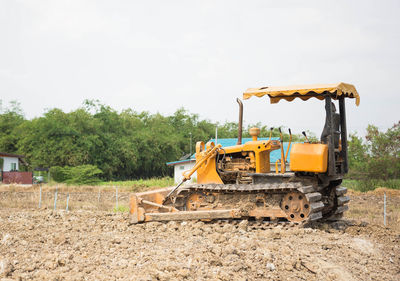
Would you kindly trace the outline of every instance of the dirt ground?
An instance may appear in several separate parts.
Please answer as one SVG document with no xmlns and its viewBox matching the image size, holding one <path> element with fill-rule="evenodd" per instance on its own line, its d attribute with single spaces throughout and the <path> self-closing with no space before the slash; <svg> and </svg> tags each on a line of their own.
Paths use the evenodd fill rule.
<svg viewBox="0 0 400 281">
<path fill-rule="evenodd" d="M 294 226 L 243 221 L 206 223 L 198 221 L 186 222 L 153 223 L 130 225 L 127 212 L 112 212 L 115 198 L 112 193 L 103 196 L 110 202 L 102 204 L 96 199 L 97 193 L 71 194 L 71 211 L 67 212 L 61 204 L 65 198 L 58 205 L 61 210 L 53 211 L 51 193 L 41 210 L 37 208 L 37 197 L 31 193 L 17 194 L 9 191 L 0 193 L 0 280 L 230 280 L 400 280 L 400 193 L 388 196 L 388 228 L 382 226 L 382 197 L 380 193 L 360 194 L 350 194 L 352 202 L 344 220 L 330 224 L 320 223 L 306 228 Z M 124 198 L 119 204 L 124 204 Z"/>
</svg>

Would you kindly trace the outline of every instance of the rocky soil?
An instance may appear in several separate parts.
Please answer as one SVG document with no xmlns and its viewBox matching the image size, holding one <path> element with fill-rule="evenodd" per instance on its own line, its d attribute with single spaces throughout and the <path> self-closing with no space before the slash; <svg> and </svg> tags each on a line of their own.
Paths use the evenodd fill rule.
<svg viewBox="0 0 400 281">
<path fill-rule="evenodd" d="M 269 224 L 243 221 L 206 223 L 198 221 L 187 222 L 152 223 L 129 225 L 128 214 L 89 210 L 74 210 L 70 212 L 30 209 L 0 208 L 0 280 L 7 280 L 400 280 L 400 233 L 395 230 L 363 222 L 349 220 L 328 224 L 318 224 L 307 228 L 285 225 L 270 226 Z"/>
</svg>

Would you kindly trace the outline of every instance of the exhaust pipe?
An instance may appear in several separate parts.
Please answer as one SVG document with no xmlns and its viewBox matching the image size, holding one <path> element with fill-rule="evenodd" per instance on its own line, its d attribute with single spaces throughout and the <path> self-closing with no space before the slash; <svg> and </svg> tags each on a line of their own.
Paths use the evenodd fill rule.
<svg viewBox="0 0 400 281">
<path fill-rule="evenodd" d="M 242 143 L 242 135 L 243 117 L 243 105 L 242 101 L 238 98 L 237 97 L 237 102 L 239 105 L 239 114 L 238 131 L 238 138 L 237 145 L 241 145 Z"/>
</svg>

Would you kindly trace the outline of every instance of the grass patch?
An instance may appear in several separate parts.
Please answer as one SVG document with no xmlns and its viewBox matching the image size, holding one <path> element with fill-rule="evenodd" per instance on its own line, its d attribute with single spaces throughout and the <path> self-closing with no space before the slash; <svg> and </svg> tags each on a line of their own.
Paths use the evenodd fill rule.
<svg viewBox="0 0 400 281">
<path fill-rule="evenodd" d="M 129 208 L 128 206 L 120 205 L 118 207 L 114 207 L 113 210 L 113 212 L 118 213 L 122 212 L 121 213 L 129 212 Z"/>
<path fill-rule="evenodd" d="M 376 179 L 362 180 L 358 180 L 346 179 L 344 180 L 343 181 L 343 186 L 356 191 L 365 192 L 374 190 L 377 188 L 386 188 L 391 189 L 400 190 L 400 179 L 382 180 Z"/>
<path fill-rule="evenodd" d="M 112 181 L 102 182 L 98 184 L 101 186 L 108 186 L 110 187 L 117 186 L 126 191 L 132 191 L 134 192 L 146 190 L 155 187 L 155 188 L 159 188 L 173 186 L 174 184 L 174 179 L 170 177 L 162 177 L 164 178 L 159 178 L 143 179 L 127 181 Z"/>
</svg>

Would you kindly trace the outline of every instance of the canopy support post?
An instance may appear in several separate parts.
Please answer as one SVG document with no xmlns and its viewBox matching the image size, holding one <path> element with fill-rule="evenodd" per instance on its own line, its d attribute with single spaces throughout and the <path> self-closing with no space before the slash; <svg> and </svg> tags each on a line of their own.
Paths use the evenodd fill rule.
<svg viewBox="0 0 400 281">
<path fill-rule="evenodd" d="M 329 135 L 327 136 L 328 142 L 328 176 L 332 176 L 336 175 L 336 166 L 335 155 L 334 148 L 335 150 L 334 137 L 333 115 L 332 106 L 332 100 L 330 95 L 326 93 L 325 100 L 325 106 L 327 122 L 329 126 Z"/>
<path fill-rule="evenodd" d="M 341 156 L 343 160 L 343 169 L 342 173 L 347 173 L 348 171 L 348 157 L 347 136 L 346 120 L 345 103 L 345 99 L 342 95 L 339 99 L 339 105 L 340 121 L 341 141 Z"/>
</svg>

